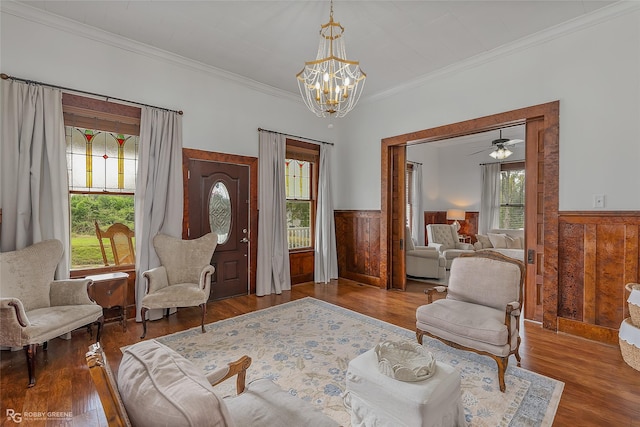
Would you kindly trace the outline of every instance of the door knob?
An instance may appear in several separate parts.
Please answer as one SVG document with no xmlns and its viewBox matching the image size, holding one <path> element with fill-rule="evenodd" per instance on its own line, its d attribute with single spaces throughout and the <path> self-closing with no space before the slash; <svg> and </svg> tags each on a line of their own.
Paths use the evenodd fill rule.
<svg viewBox="0 0 640 427">
<path fill-rule="evenodd" d="M 249 241 L 247 237 L 245 237 L 241 239 L 240 242 L 243 243 L 248 243 Z"/>
</svg>

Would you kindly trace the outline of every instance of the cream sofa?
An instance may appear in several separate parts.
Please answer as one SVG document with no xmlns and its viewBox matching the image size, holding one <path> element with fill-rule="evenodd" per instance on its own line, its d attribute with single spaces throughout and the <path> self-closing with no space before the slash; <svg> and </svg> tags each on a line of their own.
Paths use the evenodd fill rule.
<svg viewBox="0 0 640 427">
<path fill-rule="evenodd" d="M 505 255 L 518 260 L 524 263 L 524 251 L 525 247 L 524 242 L 524 229 L 492 229 L 485 235 L 476 235 L 477 241 L 473 244 L 475 251 L 484 250 L 490 250 L 501 253 Z"/>
</svg>

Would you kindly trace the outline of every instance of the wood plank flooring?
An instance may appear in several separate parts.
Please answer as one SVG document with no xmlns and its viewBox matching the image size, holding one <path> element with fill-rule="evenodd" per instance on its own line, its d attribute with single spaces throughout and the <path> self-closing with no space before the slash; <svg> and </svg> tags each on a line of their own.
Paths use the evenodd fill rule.
<svg viewBox="0 0 640 427">
<path fill-rule="evenodd" d="M 627 365 L 622 359 L 619 348 L 545 330 L 537 323 L 524 322 L 522 329 L 523 340 L 521 345 L 522 367 L 565 382 L 565 386 L 553 426 L 621 426 L 640 427 L 640 373 Z M 102 409 L 83 357 L 91 341 L 86 330 L 76 330 L 70 340 L 55 339 L 50 342 L 46 352 L 38 349 L 36 369 L 37 386 L 27 390 L 26 358 L 23 351 L 1 351 L 0 367 L 1 426 L 17 425 L 5 416 L 8 408 L 18 412 L 68 412 L 72 416 L 56 420 L 23 421 L 20 425 L 37 426 L 69 425 L 78 426 L 107 426 Z M 260 297 L 254 295 L 239 297 L 213 302 L 208 305 L 206 319 L 208 323 L 309 296 L 329 302 L 388 322 L 411 330 L 415 329 L 415 311 L 418 306 L 427 303 L 423 291 L 428 285 L 418 282 L 410 282 L 406 292 L 387 291 L 341 279 L 329 284 L 302 284 L 283 294 Z M 121 357 L 120 347 L 138 342 L 142 326 L 129 319 L 127 332 L 123 332 L 119 323 L 106 324 L 101 342 L 115 373 Z M 196 307 L 180 309 L 168 319 L 149 322 L 147 338 L 152 338 L 194 327 L 199 325 L 200 310 Z"/>
</svg>

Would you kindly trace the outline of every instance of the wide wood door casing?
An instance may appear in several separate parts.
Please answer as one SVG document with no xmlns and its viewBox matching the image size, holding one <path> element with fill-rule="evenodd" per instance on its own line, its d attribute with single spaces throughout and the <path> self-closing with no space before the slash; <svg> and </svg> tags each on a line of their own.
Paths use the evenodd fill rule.
<svg viewBox="0 0 640 427">
<path fill-rule="evenodd" d="M 524 260 L 526 268 L 526 282 L 524 300 L 524 314 L 526 319 L 542 322 L 543 318 L 543 293 L 544 271 L 544 202 L 544 122 L 542 118 L 536 118 L 526 121 L 526 146 L 525 185 L 526 189 L 525 214 L 525 255 Z"/>
<path fill-rule="evenodd" d="M 393 289 L 406 290 L 405 238 L 406 218 L 406 146 L 393 147 L 390 151 L 391 178 L 392 188 L 395 199 L 391 205 L 389 211 L 391 213 L 390 224 L 391 233 L 390 246 L 389 250 L 392 255 L 389 267 L 390 273 L 390 282 L 387 287 Z"/>
<path fill-rule="evenodd" d="M 211 231 L 214 223 L 214 230 L 229 230 L 227 235 L 219 231 L 220 237 L 212 259 L 212 264 L 216 270 L 212 279 L 210 301 L 249 293 L 248 279 L 249 265 L 249 240 L 248 236 L 249 224 L 249 166 L 201 160 L 190 160 L 189 165 L 190 176 L 188 184 L 189 200 L 189 239 L 197 238 Z M 211 198 L 213 189 L 228 195 L 228 199 Z"/>
</svg>

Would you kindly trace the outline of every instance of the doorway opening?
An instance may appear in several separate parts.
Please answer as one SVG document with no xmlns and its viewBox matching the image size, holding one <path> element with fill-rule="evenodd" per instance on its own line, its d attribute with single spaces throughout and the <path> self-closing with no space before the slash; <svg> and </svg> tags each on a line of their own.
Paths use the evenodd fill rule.
<svg viewBox="0 0 640 427">
<path fill-rule="evenodd" d="M 381 287 L 403 289 L 406 283 L 406 275 L 404 258 L 405 198 L 404 191 L 396 191 L 403 188 L 406 164 L 406 147 L 413 144 L 434 142 L 489 131 L 495 131 L 508 126 L 524 124 L 526 129 L 526 147 L 525 164 L 527 179 L 526 187 L 525 238 L 525 260 L 527 271 L 525 290 L 525 318 L 542 322 L 546 329 L 557 330 L 558 242 L 558 196 L 559 166 L 558 162 L 559 142 L 559 101 L 547 103 L 470 120 L 383 139 L 381 146 L 381 218 L 380 249 L 382 261 L 380 271 Z"/>
</svg>

